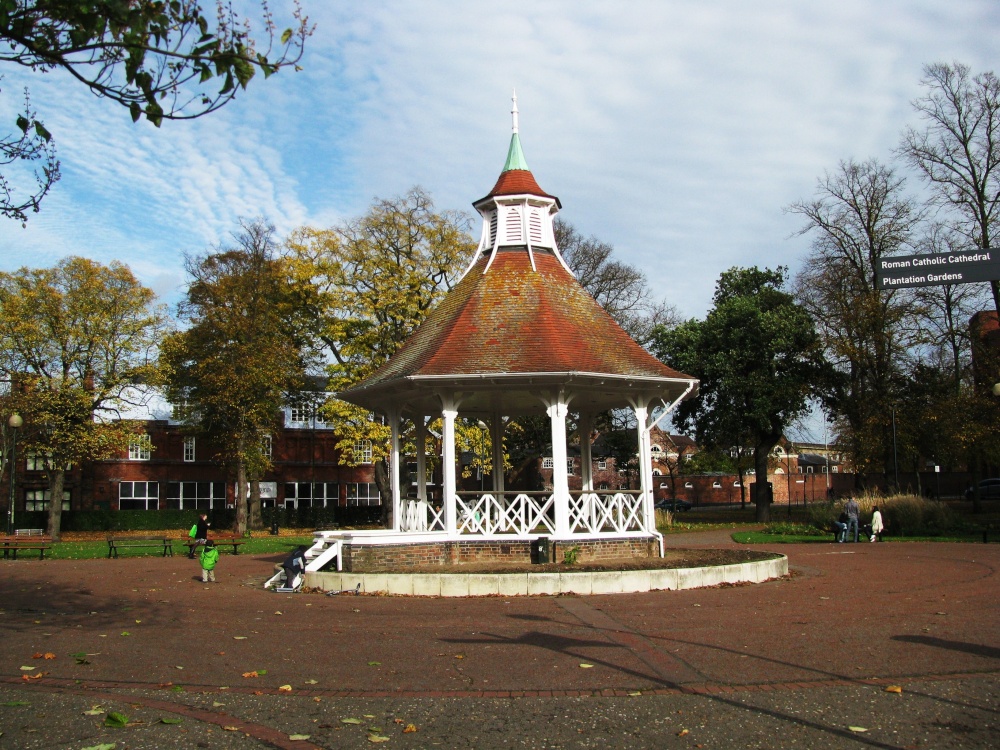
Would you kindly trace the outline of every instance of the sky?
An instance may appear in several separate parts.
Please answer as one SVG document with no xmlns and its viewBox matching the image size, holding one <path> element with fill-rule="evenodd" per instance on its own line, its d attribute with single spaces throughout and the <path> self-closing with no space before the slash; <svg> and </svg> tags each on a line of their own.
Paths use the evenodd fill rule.
<svg viewBox="0 0 1000 750">
<path fill-rule="evenodd" d="M 465 209 L 491 189 L 504 163 L 510 136 L 511 90 L 517 89 L 521 143 L 529 166 L 543 190 L 560 198 L 564 220 L 616 247 L 616 255 L 644 271 L 656 298 L 674 305 L 683 317 L 704 316 L 719 274 L 732 266 L 800 266 L 811 240 L 797 234 L 803 219 L 783 210 L 790 204 L 814 196 L 818 178 L 845 159 L 890 161 L 905 125 L 920 125 L 911 108 L 926 63 L 960 61 L 976 71 L 999 70 L 1000 4 L 994 0 L 839 0 L 835 3 L 808 0 L 595 2 L 591 0 L 490 2 L 302 0 L 316 28 L 298 72 L 283 71 L 265 82 L 260 76 L 225 109 L 194 121 L 133 124 L 125 109 L 95 97 L 59 71 L 43 75 L 9 65 L 1 69 L 0 122 L 12 122 L 22 87 L 30 86 L 32 104 L 55 138 L 64 176 L 26 225 L 0 218 L 0 270 L 53 265 L 69 254 L 125 262 L 170 305 L 184 293 L 183 256 L 229 243 L 241 217 L 264 217 L 283 235 L 302 225 L 325 227 L 362 214 L 375 197 L 394 197 L 419 184 L 431 194 L 438 209 Z M 279 25 L 287 3 L 273 2 Z M 237 2 L 254 19 L 254 3 Z"/>
</svg>

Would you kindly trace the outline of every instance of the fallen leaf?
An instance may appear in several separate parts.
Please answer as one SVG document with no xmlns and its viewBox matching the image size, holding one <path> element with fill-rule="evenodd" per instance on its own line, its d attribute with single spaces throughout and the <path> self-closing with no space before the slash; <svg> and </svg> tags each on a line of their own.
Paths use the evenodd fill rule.
<svg viewBox="0 0 1000 750">
<path fill-rule="evenodd" d="M 184 721 L 179 718 L 160 718 L 159 723 L 171 725 L 180 724 Z"/>
<path fill-rule="evenodd" d="M 289 740 L 296 741 L 304 741 L 309 739 L 311 735 L 301 734 L 293 734 L 289 736 Z"/>
<path fill-rule="evenodd" d="M 887 692 L 901 694 L 903 691 L 901 686 L 892 685 L 885 687 L 884 692 Z"/>
<path fill-rule="evenodd" d="M 339 721 L 343 724 L 355 725 L 359 725 L 364 723 L 362 720 L 354 718 L 344 718 Z"/>
<path fill-rule="evenodd" d="M 129 631 L 122 631 L 120 635 L 124 637 L 130 636 L 131 635 Z"/>
<path fill-rule="evenodd" d="M 22 671 L 34 671 L 36 668 L 32 666 L 21 666 L 20 669 Z"/>
<path fill-rule="evenodd" d="M 118 728 L 125 727 L 128 723 L 128 718 L 123 714 L 116 712 L 109 712 L 103 722 L 104 726 Z"/>
<path fill-rule="evenodd" d="M 175 665 L 175 669 L 182 670 L 184 669 L 184 667 L 179 665 Z"/>
<path fill-rule="evenodd" d="M 223 730 L 228 731 L 239 731 L 239 728 L 235 726 L 223 726 Z"/>
<path fill-rule="evenodd" d="M 22 680 L 36 680 L 41 678 L 46 673 L 40 673 L 33 675 L 22 675 Z"/>
<path fill-rule="evenodd" d="M 314 684 L 318 684 L 318 681 L 314 679 L 310 679 L 305 681 L 305 684 L 314 685 Z"/>
<path fill-rule="evenodd" d="M 245 640 L 248 638 L 245 636 L 234 636 L 233 639 L 236 640 Z"/>
<path fill-rule="evenodd" d="M 140 619 L 136 619 L 135 622 L 136 624 L 140 624 L 142 621 Z"/>
<path fill-rule="evenodd" d="M 80 749 L 83 750 L 114 750 L 116 746 L 116 743 L 104 743 L 98 745 L 90 746 Z"/>
<path fill-rule="evenodd" d="M 25 701 L 8 701 L 2 705 L 9 707 L 26 706 L 30 705 L 30 703 Z"/>
<path fill-rule="evenodd" d="M 247 678 L 255 678 L 259 676 L 258 672 L 256 671 L 251 671 L 247 672 L 243 672 L 242 677 Z"/>
<path fill-rule="evenodd" d="M 88 665 L 92 663 L 84 657 L 74 657 L 76 665 Z"/>
<path fill-rule="evenodd" d="M 176 692 L 183 692 L 184 690 L 183 686 L 176 685 L 172 687 L 171 686 L 171 691 Z"/>
<path fill-rule="evenodd" d="M 631 697 L 637 697 L 642 695 L 642 691 L 634 691 L 627 694 Z"/>
<path fill-rule="evenodd" d="M 279 686 L 278 690 L 284 692 L 291 692 L 293 688 L 290 684 L 286 684 L 286 685 Z"/>
<path fill-rule="evenodd" d="M 396 718 L 393 720 L 395 724 L 403 724 L 405 723 L 403 719 L 397 718 Z"/>
<path fill-rule="evenodd" d="M 257 695 L 258 696 L 263 695 L 263 691 L 253 691 L 253 695 Z"/>
<path fill-rule="evenodd" d="M 849 730 L 853 732 L 859 733 L 863 733 L 868 731 L 868 729 L 863 727 L 857 726 L 848 726 Z"/>
<path fill-rule="evenodd" d="M 226 704 L 220 702 L 216 702 L 218 701 L 212 703 L 212 706 L 218 708 L 218 707 L 222 707 Z"/>
<path fill-rule="evenodd" d="M 681 737 L 685 736 L 690 733 L 688 729 L 682 729 L 682 730 L 678 732 L 676 736 Z"/>
<path fill-rule="evenodd" d="M 263 669 L 258 669 L 260 670 L 257 670 L 258 675 L 260 675 L 262 676 L 267 674 L 267 670 Z"/>
<path fill-rule="evenodd" d="M 101 706 L 95 705 L 89 710 L 82 712 L 84 716 L 85 715 L 89 715 L 91 716 L 104 714 L 105 710 Z"/>
<path fill-rule="evenodd" d="M 377 666 L 381 665 L 381 662 L 375 661 L 369 661 L 368 664 L 368 666 Z"/>
<path fill-rule="evenodd" d="M 317 697 L 319 696 L 313 698 L 314 702 L 319 702 L 321 701 L 321 697 Z"/>
<path fill-rule="evenodd" d="M 275 611 L 274 615 L 281 615 L 284 614 L 280 611 Z"/>
<path fill-rule="evenodd" d="M 410 723 L 412 724 L 407 724 L 405 728 L 403 729 L 403 733 L 412 733 L 417 732 L 417 728 L 414 724 Z"/>
<path fill-rule="evenodd" d="M 374 716 L 376 715 L 367 714 L 364 715 L 364 718 L 371 719 L 377 718 Z"/>
<path fill-rule="evenodd" d="M 587 663 L 583 663 L 579 664 L 579 667 L 582 668 L 586 669 L 593 668 L 594 665 Z"/>
<path fill-rule="evenodd" d="M 217 652 L 217 655 L 225 655 L 225 653 L 224 651 L 221 651 Z"/>
<path fill-rule="evenodd" d="M 456 654 L 455 657 L 457 659 L 463 659 L 466 657 L 462 654 Z"/>
<path fill-rule="evenodd" d="M 41 652 L 37 652 L 32 655 L 33 660 L 34 659 L 40 659 L 44 656 Z"/>
<path fill-rule="evenodd" d="M 374 743 L 380 743 L 389 741 L 390 739 L 388 736 L 376 734 L 369 734 L 367 738 L 369 742 Z"/>
</svg>

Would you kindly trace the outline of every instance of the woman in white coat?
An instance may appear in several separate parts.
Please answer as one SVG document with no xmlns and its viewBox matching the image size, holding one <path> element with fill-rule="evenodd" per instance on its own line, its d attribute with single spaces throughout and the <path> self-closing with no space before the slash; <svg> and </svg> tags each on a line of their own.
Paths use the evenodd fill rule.
<svg viewBox="0 0 1000 750">
<path fill-rule="evenodd" d="M 880 535 L 884 529 L 884 526 L 881 513 L 876 505 L 873 510 L 873 514 L 871 524 L 871 530 L 872 532 L 870 540 L 872 542 L 880 541 Z"/>
</svg>

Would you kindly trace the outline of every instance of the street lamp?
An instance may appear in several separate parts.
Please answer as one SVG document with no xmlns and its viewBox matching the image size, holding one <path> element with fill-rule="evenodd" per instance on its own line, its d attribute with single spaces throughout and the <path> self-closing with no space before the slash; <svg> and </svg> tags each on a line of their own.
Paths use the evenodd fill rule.
<svg viewBox="0 0 1000 750">
<path fill-rule="evenodd" d="M 23 426 L 23 418 L 19 415 L 15 413 L 9 417 L 8 424 L 12 432 L 12 439 L 10 459 L 8 462 L 8 466 L 10 474 L 10 485 L 7 524 L 7 535 L 13 535 L 14 531 L 15 476 L 16 468 L 16 444 L 17 430 Z"/>
</svg>

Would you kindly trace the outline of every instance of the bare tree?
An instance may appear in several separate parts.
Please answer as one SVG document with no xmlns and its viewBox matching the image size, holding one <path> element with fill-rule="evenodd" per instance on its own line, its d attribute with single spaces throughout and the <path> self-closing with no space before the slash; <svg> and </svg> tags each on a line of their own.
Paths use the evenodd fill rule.
<svg viewBox="0 0 1000 750">
<path fill-rule="evenodd" d="M 926 92 L 912 103 L 926 125 L 921 131 L 910 127 L 905 130 L 899 151 L 906 160 L 921 173 L 931 189 L 936 203 L 951 212 L 953 226 L 978 248 L 991 249 L 993 226 L 1000 212 L 1000 80 L 991 70 L 972 76 L 969 67 L 956 62 L 951 65 L 939 63 L 926 66 L 921 84 Z M 991 285 L 995 308 L 1000 312 L 1000 282 L 993 280 Z"/>
</svg>

